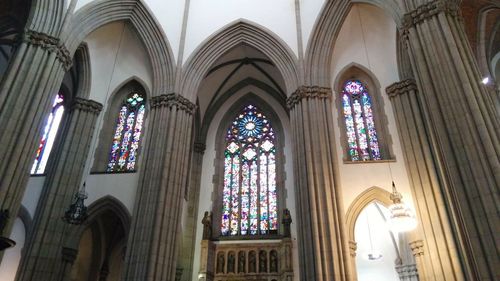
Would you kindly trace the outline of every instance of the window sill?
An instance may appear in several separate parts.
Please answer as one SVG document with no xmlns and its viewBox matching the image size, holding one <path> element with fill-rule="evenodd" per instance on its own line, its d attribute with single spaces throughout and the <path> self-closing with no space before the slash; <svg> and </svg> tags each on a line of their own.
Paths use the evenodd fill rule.
<svg viewBox="0 0 500 281">
<path fill-rule="evenodd" d="M 265 240 L 280 240 L 284 238 L 284 236 L 279 234 L 270 234 L 268 235 L 258 235 L 238 236 L 220 236 L 216 238 L 213 239 L 213 241 L 240 241 Z"/>
<path fill-rule="evenodd" d="M 134 170 L 130 171 L 117 171 L 109 172 L 105 171 L 101 172 L 97 171 L 91 172 L 90 175 L 95 175 L 112 174 L 130 174 L 138 172 L 136 171 L 138 170 Z"/>
<path fill-rule="evenodd" d="M 380 163 L 384 163 L 397 162 L 395 158 L 393 159 L 391 159 L 375 160 L 359 161 L 343 160 L 344 165 L 345 164 L 369 164 Z"/>
<path fill-rule="evenodd" d="M 30 177 L 44 177 L 48 175 L 45 173 L 41 173 L 43 174 L 30 174 Z"/>
</svg>

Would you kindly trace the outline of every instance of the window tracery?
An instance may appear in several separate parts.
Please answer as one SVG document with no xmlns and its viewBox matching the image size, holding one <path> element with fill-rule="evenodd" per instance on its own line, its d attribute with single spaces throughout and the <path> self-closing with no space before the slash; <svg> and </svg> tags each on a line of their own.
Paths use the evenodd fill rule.
<svg viewBox="0 0 500 281">
<path fill-rule="evenodd" d="M 347 137 L 349 159 L 355 161 L 382 160 L 378 137 L 374 119 L 372 99 L 365 86 L 360 80 L 348 80 L 344 85 L 342 91 L 342 109 Z"/>
<path fill-rule="evenodd" d="M 136 92 L 132 92 L 123 103 L 120 109 L 116 123 L 110 154 L 107 167 L 107 172 L 134 171 L 136 167 L 137 154 L 142 131 L 143 127 L 145 110 L 145 101 L 144 96 Z"/>
<path fill-rule="evenodd" d="M 221 234 L 225 236 L 277 234 L 278 226 L 276 172 L 276 143 L 274 130 L 266 116 L 255 105 L 247 105 L 237 116 L 228 128 L 225 140 L 224 163 L 224 173 L 221 226 Z"/>
</svg>

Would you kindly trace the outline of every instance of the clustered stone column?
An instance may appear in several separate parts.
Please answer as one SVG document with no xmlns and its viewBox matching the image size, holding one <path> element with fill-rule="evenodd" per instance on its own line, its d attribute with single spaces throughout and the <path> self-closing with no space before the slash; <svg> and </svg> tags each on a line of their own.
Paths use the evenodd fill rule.
<svg viewBox="0 0 500 281">
<path fill-rule="evenodd" d="M 429 130 L 440 182 L 446 182 L 442 187 L 449 196 L 447 203 L 459 215 L 453 219 L 458 227 L 457 232 L 464 245 L 462 251 L 469 280 L 496 280 L 500 274 L 500 258 L 498 254 L 499 244 L 498 235 L 500 231 L 498 186 L 500 186 L 500 171 L 499 116 L 485 88 L 481 83 L 481 78 L 465 33 L 459 12 L 459 1 L 451 0 L 443 0 L 421 1 L 406 1 L 409 8 L 413 10 L 404 16 L 403 34 L 407 44 L 413 69 L 419 90 L 419 97 Z"/>
<path fill-rule="evenodd" d="M 30 30 L 26 30 L 20 44 L 0 85 L 0 126 L 1 130 L 0 139 L 0 210 L 7 209 L 15 217 L 18 212 L 29 177 L 29 172 L 39 140 L 43 122 L 50 110 L 52 100 L 61 84 L 64 74 L 71 66 L 71 56 L 59 39 L 48 35 Z M 6 236 L 10 233 L 14 220 L 10 219 L 1 236 Z"/>
<path fill-rule="evenodd" d="M 148 134 L 145 139 L 144 154 L 141 163 L 141 173 L 127 250 L 126 266 L 124 280 L 130 281 L 143 280 L 148 281 L 175 280 L 178 233 L 180 229 L 183 196 L 188 177 L 188 166 L 190 151 L 192 144 L 191 138 L 195 105 L 186 99 L 176 94 L 165 94 L 151 98 L 151 109 L 149 117 Z"/>
<path fill-rule="evenodd" d="M 347 242 L 344 231 L 343 211 L 341 205 L 340 190 L 336 187 L 335 176 L 337 171 L 335 166 L 336 160 L 335 155 L 333 121 L 331 103 L 331 89 L 311 86 L 302 86 L 288 98 L 287 103 L 290 114 L 294 145 L 294 166 L 296 181 L 295 191 L 297 200 L 298 227 L 299 244 L 300 280 L 314 280 L 319 281 L 334 280 L 338 281 L 351 279 Z"/>
<path fill-rule="evenodd" d="M 84 172 L 84 166 L 90 150 L 90 144 L 93 138 L 98 115 L 102 109 L 102 105 L 94 101 L 80 98 L 76 98 L 63 122 L 57 142 L 59 148 L 52 157 L 47 168 L 47 176 L 45 180 L 42 193 L 35 213 L 33 231 L 31 237 L 27 240 L 24 257 L 21 263 L 18 280 L 47 281 L 60 280 L 61 273 L 64 269 L 62 255 L 63 244 L 69 228 L 62 219 L 65 212 L 71 203 L 74 195 L 79 189 Z"/>
<path fill-rule="evenodd" d="M 425 239 L 425 255 L 420 255 L 416 257 L 421 280 L 464 280 L 456 244 L 450 223 L 451 217 L 446 209 L 442 185 L 438 179 L 435 161 L 431 151 L 431 140 L 427 132 L 422 108 L 418 100 L 418 92 L 416 82 L 412 80 L 405 80 L 389 86 L 386 90 L 391 100 L 396 119 L 401 142 L 412 189 L 412 194 L 416 204 L 417 217 L 419 221 L 419 228 L 415 236 L 419 239 Z M 439 260 L 441 262 L 433 262 Z"/>
<path fill-rule="evenodd" d="M 200 142 L 194 142 L 194 151 L 192 159 L 189 187 L 187 198 L 187 220 L 183 231 L 182 244 L 182 249 L 180 252 L 180 260 L 178 263 L 183 270 L 181 280 L 186 281 L 191 281 L 193 271 L 192 267 L 194 258 L 194 250 L 196 242 L 196 228 L 198 225 L 197 219 L 201 181 L 201 176 L 203 156 L 206 146 L 206 145 Z"/>
</svg>

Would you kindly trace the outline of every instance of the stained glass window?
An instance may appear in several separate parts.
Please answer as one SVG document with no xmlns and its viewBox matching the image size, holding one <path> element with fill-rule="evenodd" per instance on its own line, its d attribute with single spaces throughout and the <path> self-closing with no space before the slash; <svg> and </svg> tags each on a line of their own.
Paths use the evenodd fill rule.
<svg viewBox="0 0 500 281">
<path fill-rule="evenodd" d="M 57 94 L 54 99 L 52 106 L 52 109 L 46 122 L 44 128 L 42 132 L 42 136 L 36 153 L 35 160 L 32 166 L 31 174 L 43 174 L 51 151 L 53 146 L 64 111 L 63 101 L 64 101 L 62 94 Z"/>
<path fill-rule="evenodd" d="M 278 229 L 278 216 L 276 174 L 276 143 L 274 130 L 266 116 L 254 105 L 247 105 L 237 116 L 227 130 L 224 155 L 224 177 L 222 205 L 221 232 L 223 236 L 238 236 L 276 234 Z"/>
<path fill-rule="evenodd" d="M 381 155 L 374 121 L 372 100 L 366 88 L 363 83 L 357 80 L 349 80 L 344 85 L 342 93 L 342 106 L 346 129 L 348 146 L 348 153 L 351 160 L 354 161 L 381 160 Z"/>
<path fill-rule="evenodd" d="M 130 94 L 121 106 L 116 123 L 111 150 L 108 163 L 107 170 L 109 172 L 126 171 L 131 171 L 135 170 L 138 149 L 144 121 L 145 105 L 144 97 L 140 94 L 135 92 Z"/>
</svg>

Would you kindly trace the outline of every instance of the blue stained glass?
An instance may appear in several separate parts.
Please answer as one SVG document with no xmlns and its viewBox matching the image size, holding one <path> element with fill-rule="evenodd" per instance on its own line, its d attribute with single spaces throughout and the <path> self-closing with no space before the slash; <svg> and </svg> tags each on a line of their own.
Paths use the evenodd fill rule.
<svg viewBox="0 0 500 281">
<path fill-rule="evenodd" d="M 226 158 L 232 157 L 236 160 L 231 163 L 225 160 L 224 177 L 224 185 L 222 203 L 221 234 L 226 236 L 267 234 L 271 231 L 277 231 L 278 225 L 276 180 L 275 171 L 275 135 L 273 129 L 265 115 L 256 107 L 248 104 L 236 117 L 227 131 L 226 140 L 226 148 L 224 154 Z M 231 179 L 230 187 L 228 187 L 229 178 Z M 241 178 L 239 173 L 241 168 Z"/>
<path fill-rule="evenodd" d="M 109 157 L 107 169 L 108 172 L 121 171 L 132 171 L 135 169 L 137 157 L 137 153 L 144 123 L 145 105 L 143 96 L 137 93 L 132 93 L 125 101 L 121 108 L 116 122 L 115 131 Z"/>
<path fill-rule="evenodd" d="M 373 107 L 371 98 L 364 85 L 359 80 L 348 80 L 345 84 L 342 94 L 342 104 L 347 137 L 348 149 L 349 158 L 353 161 L 380 160 L 381 156 L 373 114 Z"/>
</svg>

